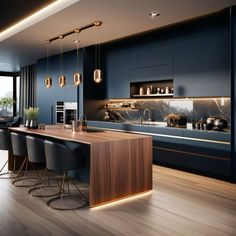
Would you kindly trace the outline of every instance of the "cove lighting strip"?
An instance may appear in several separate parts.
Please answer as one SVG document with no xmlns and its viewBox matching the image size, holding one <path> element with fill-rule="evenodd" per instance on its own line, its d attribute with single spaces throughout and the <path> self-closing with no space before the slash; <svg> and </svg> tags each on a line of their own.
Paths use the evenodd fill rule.
<svg viewBox="0 0 236 236">
<path fill-rule="evenodd" d="M 11 27 L 0 33 L 0 42 L 4 40 L 33 25 L 56 13 L 73 4 L 80 1 L 81 0 L 57 0 L 57 1 L 40 10 L 28 17 L 21 21 L 17 23 Z"/>
</svg>

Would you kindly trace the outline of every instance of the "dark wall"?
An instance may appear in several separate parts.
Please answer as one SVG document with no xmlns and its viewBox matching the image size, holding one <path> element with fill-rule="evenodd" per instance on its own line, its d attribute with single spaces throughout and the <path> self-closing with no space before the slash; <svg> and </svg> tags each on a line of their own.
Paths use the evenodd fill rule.
<svg viewBox="0 0 236 236">
<path fill-rule="evenodd" d="M 83 113 L 86 115 L 87 119 L 92 120 L 100 120 L 103 114 L 103 112 L 102 108 L 103 108 L 105 104 L 106 94 L 106 82 L 102 72 L 102 76 L 103 80 L 102 82 L 98 84 L 93 81 L 93 72 L 95 68 L 95 46 L 92 46 L 84 48 L 84 54 L 83 61 L 84 67 L 83 72 L 84 72 L 83 76 L 84 78 L 82 86 L 80 86 L 80 92 L 83 93 L 83 99 L 81 100 L 83 104 L 79 104 L 81 108 L 83 105 L 83 109 L 80 109 L 80 114 Z M 103 73 L 103 68 L 101 68 Z"/>
<path fill-rule="evenodd" d="M 58 55 L 50 57 L 49 69 L 48 72 L 52 79 L 52 86 L 49 90 L 44 87 L 44 82 L 43 78 L 47 75 L 47 62 L 46 58 L 42 59 L 37 62 L 36 69 L 36 104 L 39 108 L 39 123 L 43 122 L 47 124 L 51 124 L 51 121 L 55 122 L 55 105 L 56 101 L 60 101 L 75 102 L 78 100 L 78 88 L 71 86 L 73 81 L 73 75 L 76 71 L 77 66 L 76 63 L 76 51 L 72 51 L 67 53 L 64 53 L 63 58 L 63 70 L 62 68 L 60 58 Z M 57 81 L 58 77 L 62 72 L 66 76 L 67 86 L 63 88 L 59 88 Z M 80 50 L 79 55 L 79 72 L 83 75 L 83 59 L 82 50 Z"/>
</svg>

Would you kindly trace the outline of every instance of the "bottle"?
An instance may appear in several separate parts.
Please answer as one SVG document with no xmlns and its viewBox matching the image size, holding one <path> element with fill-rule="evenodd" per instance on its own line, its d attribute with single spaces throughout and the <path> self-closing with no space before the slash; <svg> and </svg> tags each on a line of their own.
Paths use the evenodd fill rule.
<svg viewBox="0 0 236 236">
<path fill-rule="evenodd" d="M 165 89 L 165 94 L 169 94 L 169 87 L 167 85 Z"/>
<path fill-rule="evenodd" d="M 151 91 L 149 87 L 147 89 L 147 95 L 150 95 Z"/>
<path fill-rule="evenodd" d="M 143 95 L 144 93 L 143 87 L 141 86 L 139 91 L 139 95 Z"/>
</svg>

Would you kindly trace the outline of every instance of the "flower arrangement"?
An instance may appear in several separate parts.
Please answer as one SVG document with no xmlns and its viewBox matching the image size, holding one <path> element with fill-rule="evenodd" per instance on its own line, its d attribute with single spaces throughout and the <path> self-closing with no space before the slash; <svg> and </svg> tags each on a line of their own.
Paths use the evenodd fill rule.
<svg viewBox="0 0 236 236">
<path fill-rule="evenodd" d="M 29 107 L 28 109 L 24 109 L 26 118 L 28 120 L 33 120 L 37 119 L 39 108 L 37 107 Z"/>
</svg>

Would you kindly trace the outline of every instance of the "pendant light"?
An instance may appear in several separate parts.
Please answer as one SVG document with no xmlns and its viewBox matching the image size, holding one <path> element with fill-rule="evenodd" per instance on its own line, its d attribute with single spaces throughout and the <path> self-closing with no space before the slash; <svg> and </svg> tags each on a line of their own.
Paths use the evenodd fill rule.
<svg viewBox="0 0 236 236">
<path fill-rule="evenodd" d="M 100 68 L 100 44 L 96 44 L 95 47 L 95 69 L 93 75 L 93 79 L 95 83 L 101 83 L 102 81 L 102 72 Z"/>
<path fill-rule="evenodd" d="M 60 49 L 61 49 L 60 61 L 61 75 L 59 75 L 58 79 L 58 83 L 59 87 L 63 88 L 64 86 L 65 88 L 66 82 L 66 78 L 63 74 L 64 65 L 63 60 L 63 45 L 61 40 L 61 45 Z M 63 39 L 63 36 L 60 36 L 60 39 Z"/>
<path fill-rule="evenodd" d="M 81 75 L 78 71 L 78 64 L 79 64 L 78 62 L 79 58 L 78 60 L 79 54 L 78 56 L 79 52 L 79 50 L 78 43 L 79 45 L 78 35 L 80 31 L 79 30 L 75 30 L 76 36 L 76 42 L 75 40 L 76 46 L 76 71 L 77 71 L 73 76 L 73 85 L 76 86 L 80 85 L 81 83 Z"/>
<path fill-rule="evenodd" d="M 51 77 L 50 77 L 48 72 L 49 66 L 49 59 L 48 46 L 49 42 L 47 40 L 46 42 L 46 47 L 47 61 L 47 74 L 44 78 L 44 84 L 45 88 L 50 88 L 52 85 L 52 81 Z"/>
</svg>

